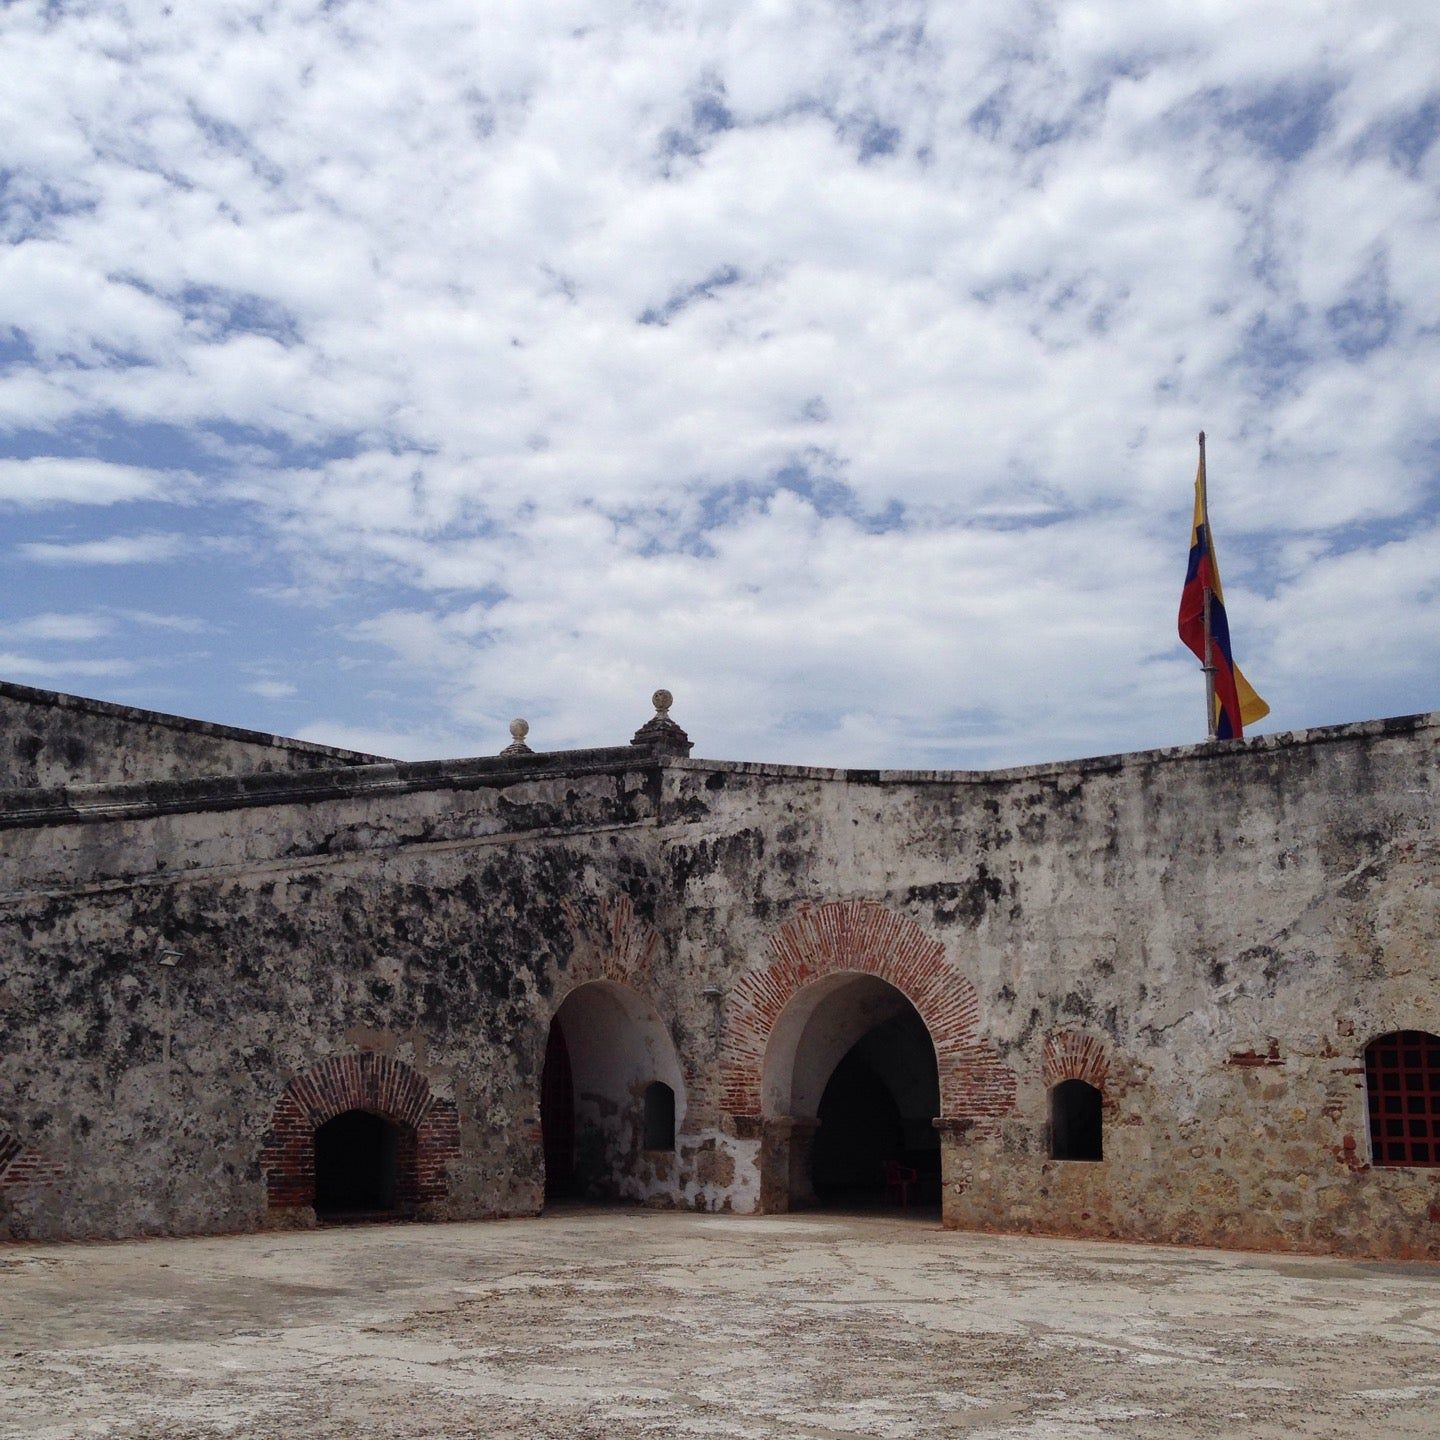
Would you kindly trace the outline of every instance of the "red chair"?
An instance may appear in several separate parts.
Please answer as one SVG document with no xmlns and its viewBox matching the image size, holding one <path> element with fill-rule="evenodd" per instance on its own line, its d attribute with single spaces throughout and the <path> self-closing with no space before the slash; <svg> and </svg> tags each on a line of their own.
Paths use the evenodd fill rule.
<svg viewBox="0 0 1440 1440">
<path fill-rule="evenodd" d="M 908 1208 L 910 1187 L 918 1182 L 918 1170 L 901 1164 L 893 1160 L 884 1161 L 885 1182 L 885 1203 L 899 1204 L 902 1208 Z"/>
</svg>

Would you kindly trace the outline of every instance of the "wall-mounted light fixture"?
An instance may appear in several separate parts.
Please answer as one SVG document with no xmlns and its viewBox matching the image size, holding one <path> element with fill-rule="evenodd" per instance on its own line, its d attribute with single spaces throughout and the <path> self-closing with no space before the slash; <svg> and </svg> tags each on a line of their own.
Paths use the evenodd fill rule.
<svg viewBox="0 0 1440 1440">
<path fill-rule="evenodd" d="M 713 1039 L 717 1044 L 721 1035 L 722 1017 L 722 1003 L 726 993 L 719 985 L 712 983 L 700 991 L 702 997 L 711 1003 L 713 1012 L 711 1030 Z"/>
<path fill-rule="evenodd" d="M 171 1011 L 169 972 L 185 958 L 182 952 L 174 949 L 162 949 L 157 953 L 156 960 L 161 970 L 160 1001 L 163 1023 L 162 1059 L 168 1093 L 170 1083 L 173 1019 Z"/>
</svg>

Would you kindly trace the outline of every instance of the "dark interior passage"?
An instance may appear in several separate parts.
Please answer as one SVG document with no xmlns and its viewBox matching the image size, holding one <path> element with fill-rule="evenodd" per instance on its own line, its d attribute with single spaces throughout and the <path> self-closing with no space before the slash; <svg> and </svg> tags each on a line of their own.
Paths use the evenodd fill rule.
<svg viewBox="0 0 1440 1440">
<path fill-rule="evenodd" d="M 1102 1159 L 1102 1094 L 1097 1088 L 1078 1078 L 1058 1083 L 1051 1091 L 1051 1118 L 1052 1158 L 1058 1160 L 1083 1161 L 1098 1161 Z"/>
<path fill-rule="evenodd" d="M 817 1197 L 824 1203 L 879 1202 L 885 1187 L 887 1162 L 900 1164 L 904 1152 L 902 1118 L 891 1092 L 865 1061 L 852 1050 L 839 1064 L 826 1087 L 818 1111 L 819 1126 L 812 1149 L 812 1180 Z"/>
<path fill-rule="evenodd" d="M 320 1127 L 315 1133 L 315 1207 L 317 1216 L 330 1219 L 388 1214 L 397 1209 L 397 1166 L 400 1144 L 399 1128 L 370 1112 L 352 1110 L 338 1115 Z"/>
<path fill-rule="evenodd" d="M 823 1204 L 842 1206 L 902 1203 L 932 1208 L 940 1199 L 940 1148 L 932 1122 L 939 1109 L 938 1073 L 932 1043 L 921 1019 L 910 1007 L 871 1030 L 846 1053 L 827 1082 L 816 1114 L 819 1121 L 811 1152 L 811 1178 L 816 1198 Z"/>
<path fill-rule="evenodd" d="M 542 1139 L 545 1169 L 545 1195 L 547 1199 L 561 1198 L 575 1192 L 575 1111 L 574 1090 L 568 1049 L 561 1025 L 557 1017 L 551 1023 L 541 1082 L 541 1111 Z"/>
<path fill-rule="evenodd" d="M 644 1149 L 673 1151 L 675 1147 L 675 1097 L 673 1089 L 662 1082 L 656 1081 L 647 1086 L 644 1099 L 643 1142 Z"/>
</svg>

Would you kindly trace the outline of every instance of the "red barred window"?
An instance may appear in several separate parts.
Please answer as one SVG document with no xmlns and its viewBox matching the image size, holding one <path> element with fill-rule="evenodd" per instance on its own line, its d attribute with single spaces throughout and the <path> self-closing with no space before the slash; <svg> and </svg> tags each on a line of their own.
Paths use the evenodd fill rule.
<svg viewBox="0 0 1440 1440">
<path fill-rule="evenodd" d="M 1365 1048 L 1365 1063 L 1373 1163 L 1378 1166 L 1440 1166 L 1440 1037 L 1421 1031 L 1401 1031 L 1378 1037 Z"/>
</svg>

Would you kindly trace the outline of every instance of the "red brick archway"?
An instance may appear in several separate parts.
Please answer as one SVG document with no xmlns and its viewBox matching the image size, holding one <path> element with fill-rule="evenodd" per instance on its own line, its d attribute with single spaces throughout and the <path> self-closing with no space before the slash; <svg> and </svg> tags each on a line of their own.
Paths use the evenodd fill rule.
<svg viewBox="0 0 1440 1440">
<path fill-rule="evenodd" d="M 446 1197 L 448 1165 L 459 1156 L 458 1115 L 454 1101 L 433 1096 L 428 1081 L 415 1069 L 389 1056 L 369 1052 L 330 1057 L 291 1079 L 277 1105 L 261 1154 L 268 1208 L 272 1211 L 312 1207 L 315 1201 L 314 1134 L 325 1122 L 347 1111 L 359 1110 L 378 1115 L 398 1126 L 402 1136 L 397 1165 L 397 1207 L 414 1211 Z"/>
<path fill-rule="evenodd" d="M 1013 1109 L 1017 1079 L 979 1032 L 979 1001 L 973 985 L 951 962 L 942 943 L 905 917 L 874 901 L 840 901 L 803 909 L 770 938 L 770 963 L 740 979 L 730 997 L 721 1053 L 722 1111 L 733 1116 L 760 1116 L 766 1050 L 773 1030 L 788 1004 L 809 985 L 828 976 L 846 973 L 874 975 L 898 989 L 917 1010 L 934 1043 L 938 1066 L 942 1117 L 985 1121 Z"/>
</svg>

